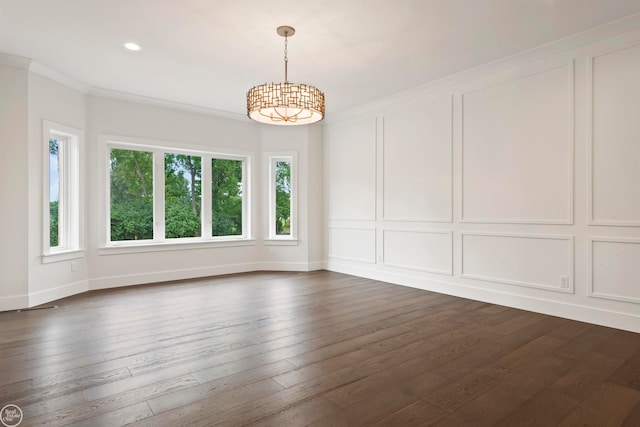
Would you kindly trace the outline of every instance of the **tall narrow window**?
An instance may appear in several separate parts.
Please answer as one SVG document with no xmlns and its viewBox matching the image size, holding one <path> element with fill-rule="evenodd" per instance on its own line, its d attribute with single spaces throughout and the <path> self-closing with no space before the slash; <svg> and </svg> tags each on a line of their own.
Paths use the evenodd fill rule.
<svg viewBox="0 0 640 427">
<path fill-rule="evenodd" d="M 45 203 L 44 224 L 44 256 L 76 251 L 80 248 L 79 172 L 79 143 L 81 131 L 43 120 L 43 128 L 46 157 L 44 168 L 45 172 Z"/>
<path fill-rule="evenodd" d="M 154 222 L 153 209 L 153 152 L 111 148 L 110 156 L 110 241 L 153 240 L 153 226 Z"/>
<path fill-rule="evenodd" d="M 62 166 L 60 161 L 63 145 L 60 140 L 52 136 L 49 139 L 49 245 L 50 249 L 54 250 L 58 249 L 63 242 L 60 241 L 64 236 L 64 230 L 63 226 L 65 221 L 60 222 L 60 211 L 62 207 L 60 204 L 60 188 L 61 168 Z"/>
<path fill-rule="evenodd" d="M 201 193 L 202 157 L 196 156 L 179 154 L 165 153 L 164 157 L 165 185 L 165 238 L 184 238 L 201 236 Z"/>
<path fill-rule="evenodd" d="M 276 236 L 291 236 L 291 161 L 275 161 L 275 232 Z"/>
<path fill-rule="evenodd" d="M 295 239 L 295 214 L 294 207 L 295 205 L 294 155 L 284 155 L 282 156 L 273 156 L 269 157 L 269 181 L 270 185 L 269 192 L 270 199 L 269 226 L 269 239 Z"/>
<path fill-rule="evenodd" d="M 212 209 L 211 213 L 212 217 L 212 236 L 216 237 L 223 236 L 243 236 L 243 177 L 244 163 L 242 160 L 224 159 L 213 158 L 211 162 L 211 174 L 212 180 L 211 197 Z"/>
</svg>

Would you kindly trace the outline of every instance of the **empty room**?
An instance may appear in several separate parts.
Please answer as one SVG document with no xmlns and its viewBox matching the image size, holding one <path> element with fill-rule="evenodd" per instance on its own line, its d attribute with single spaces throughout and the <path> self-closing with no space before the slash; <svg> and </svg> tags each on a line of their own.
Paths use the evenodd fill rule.
<svg viewBox="0 0 640 427">
<path fill-rule="evenodd" d="M 2 426 L 418 426 L 640 426 L 640 2 L 634 0 L 319 0 L 312 2 L 239 0 L 0 0 L 0 339 L 0 422 Z"/>
</svg>

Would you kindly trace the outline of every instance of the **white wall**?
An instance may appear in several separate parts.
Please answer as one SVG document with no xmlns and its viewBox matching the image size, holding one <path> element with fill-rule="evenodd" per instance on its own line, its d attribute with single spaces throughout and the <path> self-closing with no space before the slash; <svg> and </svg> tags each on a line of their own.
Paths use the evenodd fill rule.
<svg viewBox="0 0 640 427">
<path fill-rule="evenodd" d="M 0 310 L 6 310 L 18 306 L 26 306 L 28 302 L 28 271 L 27 267 L 28 247 L 28 224 L 27 220 L 28 206 L 28 189 L 27 170 L 28 166 L 27 127 L 27 108 L 28 66 L 30 61 L 8 56 L 0 56 L 0 144 L 3 154 L 0 158 L 0 234 L 2 238 L 0 242 Z"/>
<path fill-rule="evenodd" d="M 629 23 L 615 24 L 487 65 L 345 113 L 326 124 L 327 269 L 640 332 L 640 120 L 640 20 L 636 17 L 630 32 Z"/>
<path fill-rule="evenodd" d="M 84 253 L 72 260 L 65 260 L 47 263 L 42 263 L 43 239 L 49 239 L 48 232 L 44 233 L 43 212 L 48 207 L 43 205 L 44 178 L 43 161 L 48 155 L 43 140 L 43 119 L 83 131 L 86 127 L 87 106 L 85 94 L 30 71 L 28 83 L 28 108 L 29 112 L 28 137 L 28 174 L 29 212 L 28 216 L 29 226 L 29 306 L 36 305 L 87 290 L 88 268 Z M 85 189 L 83 184 L 86 179 L 85 158 L 81 157 L 80 186 L 80 200 L 85 201 Z M 80 156 L 86 153 L 86 138 L 80 138 Z M 81 245 L 83 249 L 85 229 L 81 226 Z M 80 219 L 84 219 L 83 213 Z"/>
<path fill-rule="evenodd" d="M 321 225 L 322 215 L 322 160 L 322 129 L 321 125 L 291 127 L 273 126 L 260 126 L 260 137 L 262 158 L 259 171 L 262 190 L 262 204 L 263 208 L 260 259 L 262 260 L 260 268 L 264 270 L 278 270 L 309 271 L 323 268 L 323 253 Z M 297 172 L 297 194 L 298 198 L 296 206 L 297 214 L 297 239 L 291 242 L 280 240 L 268 241 L 268 214 L 266 210 L 269 195 L 268 160 L 269 155 L 279 155 L 295 155 Z"/>
</svg>

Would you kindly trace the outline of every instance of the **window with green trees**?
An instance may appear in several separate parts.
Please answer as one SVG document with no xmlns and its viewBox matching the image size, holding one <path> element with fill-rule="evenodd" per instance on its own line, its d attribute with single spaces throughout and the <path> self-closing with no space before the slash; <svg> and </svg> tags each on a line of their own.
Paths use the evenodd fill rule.
<svg viewBox="0 0 640 427">
<path fill-rule="evenodd" d="M 276 235 L 291 235 L 291 161 L 275 161 L 275 227 Z"/>
<path fill-rule="evenodd" d="M 247 238 L 244 198 L 247 188 L 243 179 L 247 162 L 246 156 L 220 155 L 203 152 L 191 152 L 121 143 L 108 143 L 109 147 L 109 242 L 146 241 L 160 243 L 177 239 L 205 240 L 231 238 Z"/>
<path fill-rule="evenodd" d="M 51 136 L 49 139 L 49 247 L 52 249 L 59 247 L 61 234 L 60 225 L 60 179 L 61 175 L 60 166 L 60 155 L 61 141 Z"/>
<path fill-rule="evenodd" d="M 269 186 L 270 200 L 269 225 L 269 239 L 295 239 L 295 195 L 294 154 L 282 154 L 269 156 Z"/>
<path fill-rule="evenodd" d="M 152 240 L 154 236 L 153 198 L 154 194 L 153 180 L 153 153 L 148 151 L 141 151 L 112 148 L 110 152 L 110 221 L 111 241 L 136 240 Z"/>
<path fill-rule="evenodd" d="M 238 160 L 226 159 L 217 159 L 213 158 L 211 162 L 212 180 L 211 194 L 212 208 L 212 236 L 227 236 L 242 235 L 242 224 L 243 220 L 242 215 L 242 188 L 243 162 Z"/>
<path fill-rule="evenodd" d="M 43 137 L 47 155 L 44 159 L 43 169 L 47 178 L 47 191 L 44 192 L 45 210 L 44 214 L 45 228 L 49 232 L 43 238 L 43 253 L 46 258 L 53 255 L 59 255 L 67 252 L 78 251 L 80 247 L 80 198 L 79 185 L 80 179 L 79 148 L 81 131 L 70 127 L 43 120 Z M 48 261 L 43 258 L 43 262 L 51 262 L 51 257 Z"/>
<path fill-rule="evenodd" d="M 165 153 L 164 160 L 165 181 L 164 185 L 165 193 L 165 238 L 171 238 L 201 237 L 201 194 L 202 158 L 199 156 Z"/>
</svg>

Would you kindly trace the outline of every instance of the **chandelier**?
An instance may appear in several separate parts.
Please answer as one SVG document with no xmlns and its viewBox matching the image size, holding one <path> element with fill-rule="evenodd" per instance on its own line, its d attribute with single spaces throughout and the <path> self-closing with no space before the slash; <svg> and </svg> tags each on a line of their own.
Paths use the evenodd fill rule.
<svg viewBox="0 0 640 427">
<path fill-rule="evenodd" d="M 325 100 L 324 93 L 312 85 L 289 83 L 287 69 L 288 63 L 287 50 L 289 37 L 295 35 L 295 28 L 288 26 L 281 26 L 276 29 L 278 34 L 285 38 L 284 47 L 284 60 L 285 76 L 284 83 L 267 83 L 251 88 L 247 93 L 247 113 L 248 117 L 259 122 L 277 125 L 297 125 L 310 124 L 322 120 L 325 113 Z"/>
</svg>

